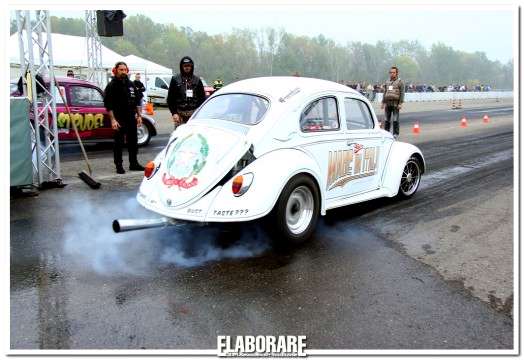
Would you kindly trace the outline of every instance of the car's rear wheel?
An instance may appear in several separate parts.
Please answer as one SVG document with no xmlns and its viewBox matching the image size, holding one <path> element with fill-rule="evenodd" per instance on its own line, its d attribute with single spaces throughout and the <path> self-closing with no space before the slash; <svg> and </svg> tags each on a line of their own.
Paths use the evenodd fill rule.
<svg viewBox="0 0 524 360">
<path fill-rule="evenodd" d="M 145 146 L 149 143 L 151 139 L 151 135 L 152 131 L 151 126 L 148 122 L 144 120 L 141 127 L 137 127 L 137 142 L 138 146 Z"/>
<path fill-rule="evenodd" d="M 415 194 L 419 187 L 422 173 L 420 161 L 415 157 L 411 157 L 407 162 L 403 170 L 402 174 L 398 193 L 398 197 L 406 199 L 411 197 Z"/>
<path fill-rule="evenodd" d="M 315 182 L 309 176 L 300 174 L 294 177 L 286 184 L 272 212 L 272 217 L 276 237 L 276 243 L 280 245 L 284 244 L 299 244 L 309 239 L 313 233 L 318 219 L 319 209 L 319 192 Z"/>
</svg>

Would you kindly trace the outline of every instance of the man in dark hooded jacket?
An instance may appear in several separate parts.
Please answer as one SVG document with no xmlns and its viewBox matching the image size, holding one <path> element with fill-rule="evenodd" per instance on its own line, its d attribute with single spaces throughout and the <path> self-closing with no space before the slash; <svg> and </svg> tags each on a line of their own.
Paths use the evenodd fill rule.
<svg viewBox="0 0 524 360">
<path fill-rule="evenodd" d="M 194 74 L 194 64 L 192 60 L 189 56 L 184 56 L 180 62 L 180 74 L 172 77 L 171 80 L 168 92 L 167 103 L 170 110 L 175 127 L 181 124 L 186 123 L 193 113 L 205 100 L 205 94 L 204 87 L 200 78 Z"/>
</svg>

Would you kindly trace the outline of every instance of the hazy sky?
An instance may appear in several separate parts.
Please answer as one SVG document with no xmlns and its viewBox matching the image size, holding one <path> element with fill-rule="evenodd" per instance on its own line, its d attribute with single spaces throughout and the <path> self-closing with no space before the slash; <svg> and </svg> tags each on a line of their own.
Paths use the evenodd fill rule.
<svg viewBox="0 0 524 360">
<path fill-rule="evenodd" d="M 265 27 L 283 28 L 287 32 L 299 35 L 315 36 L 321 34 L 341 44 L 351 41 L 374 43 L 379 40 L 393 41 L 400 40 L 417 40 L 428 49 L 435 42 L 442 42 L 454 48 L 469 52 L 484 51 L 491 60 L 499 60 L 504 63 L 513 57 L 513 15 L 511 10 L 499 9 L 495 10 L 471 6 L 454 7 L 380 6 L 371 7 L 353 6 L 300 6 L 296 5 L 276 6 L 247 6 L 239 5 L 201 6 L 163 7 L 149 7 L 144 14 L 159 23 L 173 23 L 178 26 L 187 26 L 195 30 L 214 34 L 230 32 L 234 27 L 255 29 Z M 83 11 L 61 11 L 51 10 L 52 15 L 68 17 L 83 17 Z M 137 8 L 124 10 L 129 16 L 141 13 Z"/>
</svg>

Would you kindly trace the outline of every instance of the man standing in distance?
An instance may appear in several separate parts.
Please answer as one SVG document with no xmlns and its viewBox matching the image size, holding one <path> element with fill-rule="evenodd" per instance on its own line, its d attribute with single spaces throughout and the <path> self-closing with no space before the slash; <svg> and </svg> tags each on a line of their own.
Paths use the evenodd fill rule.
<svg viewBox="0 0 524 360">
<path fill-rule="evenodd" d="M 144 85 L 141 81 L 141 74 L 137 72 L 135 75 L 135 79 L 133 82 L 136 88 L 139 92 L 141 96 L 142 100 L 141 105 L 143 104 L 144 96 L 146 89 Z"/>
<path fill-rule="evenodd" d="M 403 82 L 399 79 L 398 74 L 399 72 L 397 67 L 392 66 L 389 72 L 390 78 L 385 84 L 384 96 L 383 96 L 381 108 L 385 110 L 385 130 L 389 132 L 392 124 L 393 128 L 393 134 L 396 140 L 399 135 L 399 111 L 401 110 L 404 99 L 404 93 L 405 91 Z"/>
<path fill-rule="evenodd" d="M 111 127 L 115 130 L 114 139 L 114 162 L 116 166 L 116 173 L 121 174 L 126 173 L 123 167 L 122 150 L 125 136 L 127 142 L 130 164 L 129 169 L 133 171 L 143 171 L 144 167 L 139 164 L 137 158 L 138 151 L 137 140 L 137 127 L 142 126 L 141 109 L 142 94 L 128 78 L 128 68 L 125 62 L 117 62 L 113 70 L 113 77 L 106 87 L 104 94 L 104 104 L 109 114 L 111 121 Z"/>
<path fill-rule="evenodd" d="M 194 75 L 194 64 L 192 59 L 188 56 L 184 56 L 180 62 L 180 74 L 172 77 L 169 87 L 167 99 L 168 106 L 172 115 L 172 119 L 175 125 L 175 129 L 179 125 L 186 123 L 193 113 L 205 100 L 205 94 L 204 87 L 200 78 Z"/>
</svg>

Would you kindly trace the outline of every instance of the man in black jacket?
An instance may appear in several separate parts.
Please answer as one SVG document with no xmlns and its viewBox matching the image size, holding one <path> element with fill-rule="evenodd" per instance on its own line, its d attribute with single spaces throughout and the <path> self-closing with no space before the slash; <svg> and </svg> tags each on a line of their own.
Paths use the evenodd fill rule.
<svg viewBox="0 0 524 360">
<path fill-rule="evenodd" d="M 140 73 L 136 73 L 135 75 L 135 79 L 133 82 L 135 86 L 140 93 L 142 97 L 142 103 L 140 104 L 143 104 L 143 95 L 146 90 L 145 86 L 144 85 L 141 81 L 141 75 Z"/>
<path fill-rule="evenodd" d="M 112 128 L 115 130 L 114 139 L 114 161 L 117 173 L 121 174 L 125 173 L 122 163 L 122 149 L 124 142 L 124 135 L 127 140 L 130 166 L 129 170 L 143 171 L 144 167 L 139 164 L 137 158 L 138 151 L 137 140 L 137 127 L 142 126 L 141 107 L 142 94 L 128 78 L 128 66 L 123 62 L 117 62 L 113 70 L 114 76 L 105 89 L 104 96 L 104 104 L 109 113 Z"/>
<path fill-rule="evenodd" d="M 180 124 L 186 123 L 193 113 L 205 100 L 205 91 L 201 79 L 194 74 L 194 64 L 192 60 L 189 56 L 184 56 L 180 62 L 180 74 L 172 77 L 168 91 L 167 102 L 172 115 L 172 118 L 176 128 Z"/>
</svg>

